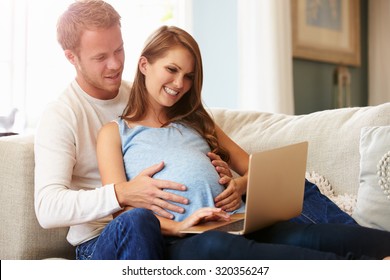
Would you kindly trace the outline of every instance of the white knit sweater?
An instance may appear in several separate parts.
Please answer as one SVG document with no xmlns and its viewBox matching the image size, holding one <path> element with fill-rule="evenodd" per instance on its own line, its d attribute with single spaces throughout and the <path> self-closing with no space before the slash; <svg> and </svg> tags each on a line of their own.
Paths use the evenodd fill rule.
<svg viewBox="0 0 390 280">
<path fill-rule="evenodd" d="M 118 117 L 122 112 L 127 102 L 130 87 L 127 83 L 123 82 L 118 95 L 112 100 L 102 100 L 91 97 L 80 88 L 76 81 L 73 81 L 62 95 L 48 106 L 41 119 L 36 132 L 35 143 L 35 211 L 39 222 L 43 228 L 64 227 L 71 226 L 67 238 L 72 245 L 77 245 L 98 236 L 104 227 L 112 218 L 112 214 L 120 209 L 115 193 L 113 185 L 101 186 L 96 155 L 96 140 L 99 129 L 106 123 Z"/>
</svg>

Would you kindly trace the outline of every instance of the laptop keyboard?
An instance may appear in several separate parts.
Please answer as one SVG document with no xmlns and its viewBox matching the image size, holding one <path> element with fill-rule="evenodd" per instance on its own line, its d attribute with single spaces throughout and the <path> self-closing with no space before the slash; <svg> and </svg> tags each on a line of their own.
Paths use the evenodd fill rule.
<svg viewBox="0 0 390 280">
<path fill-rule="evenodd" d="M 240 219 L 242 220 L 238 220 L 226 225 L 221 226 L 213 229 L 214 230 L 227 232 L 234 231 L 239 231 L 243 230 L 244 226 L 244 219 Z"/>
</svg>

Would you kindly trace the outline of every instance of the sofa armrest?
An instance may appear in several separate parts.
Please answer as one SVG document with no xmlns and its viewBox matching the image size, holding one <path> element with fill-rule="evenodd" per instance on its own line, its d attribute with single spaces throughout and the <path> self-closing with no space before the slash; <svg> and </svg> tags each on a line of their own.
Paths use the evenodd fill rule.
<svg viewBox="0 0 390 280">
<path fill-rule="evenodd" d="M 34 208 L 34 150 L 33 146 L 34 138 L 32 135 L 25 136 L 19 135 L 0 138 L 0 189 L 1 195 L 0 200 L 0 204 L 2 208 L 0 212 L 0 259 L 32 259 L 55 258 L 74 258 L 74 249 L 66 240 L 67 228 L 49 229 L 43 229 L 39 224 L 36 218 Z"/>
</svg>

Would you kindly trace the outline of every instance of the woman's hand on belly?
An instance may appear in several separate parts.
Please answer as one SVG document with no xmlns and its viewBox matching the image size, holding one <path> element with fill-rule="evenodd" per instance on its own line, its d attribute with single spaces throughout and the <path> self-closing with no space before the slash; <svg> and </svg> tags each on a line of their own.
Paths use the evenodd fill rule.
<svg viewBox="0 0 390 280">
<path fill-rule="evenodd" d="M 238 181 L 237 180 L 239 179 L 232 179 L 225 190 L 221 193 L 215 198 L 215 206 L 224 210 L 224 211 L 229 212 L 236 210 L 241 207 L 242 200 L 242 196 L 245 192 L 247 188 L 240 187 L 240 185 Z"/>
</svg>

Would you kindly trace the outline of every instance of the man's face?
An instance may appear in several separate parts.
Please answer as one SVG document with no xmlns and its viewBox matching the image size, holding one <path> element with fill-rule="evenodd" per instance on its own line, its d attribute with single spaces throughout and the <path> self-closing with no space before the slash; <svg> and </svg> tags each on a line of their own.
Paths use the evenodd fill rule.
<svg viewBox="0 0 390 280">
<path fill-rule="evenodd" d="M 121 83 L 125 57 L 120 26 L 117 25 L 107 29 L 85 30 L 81 37 L 79 50 L 74 59 L 73 63 L 76 67 L 77 75 L 76 79 L 82 89 L 90 95 L 96 98 L 103 99 L 113 99 L 117 94 Z"/>
</svg>

